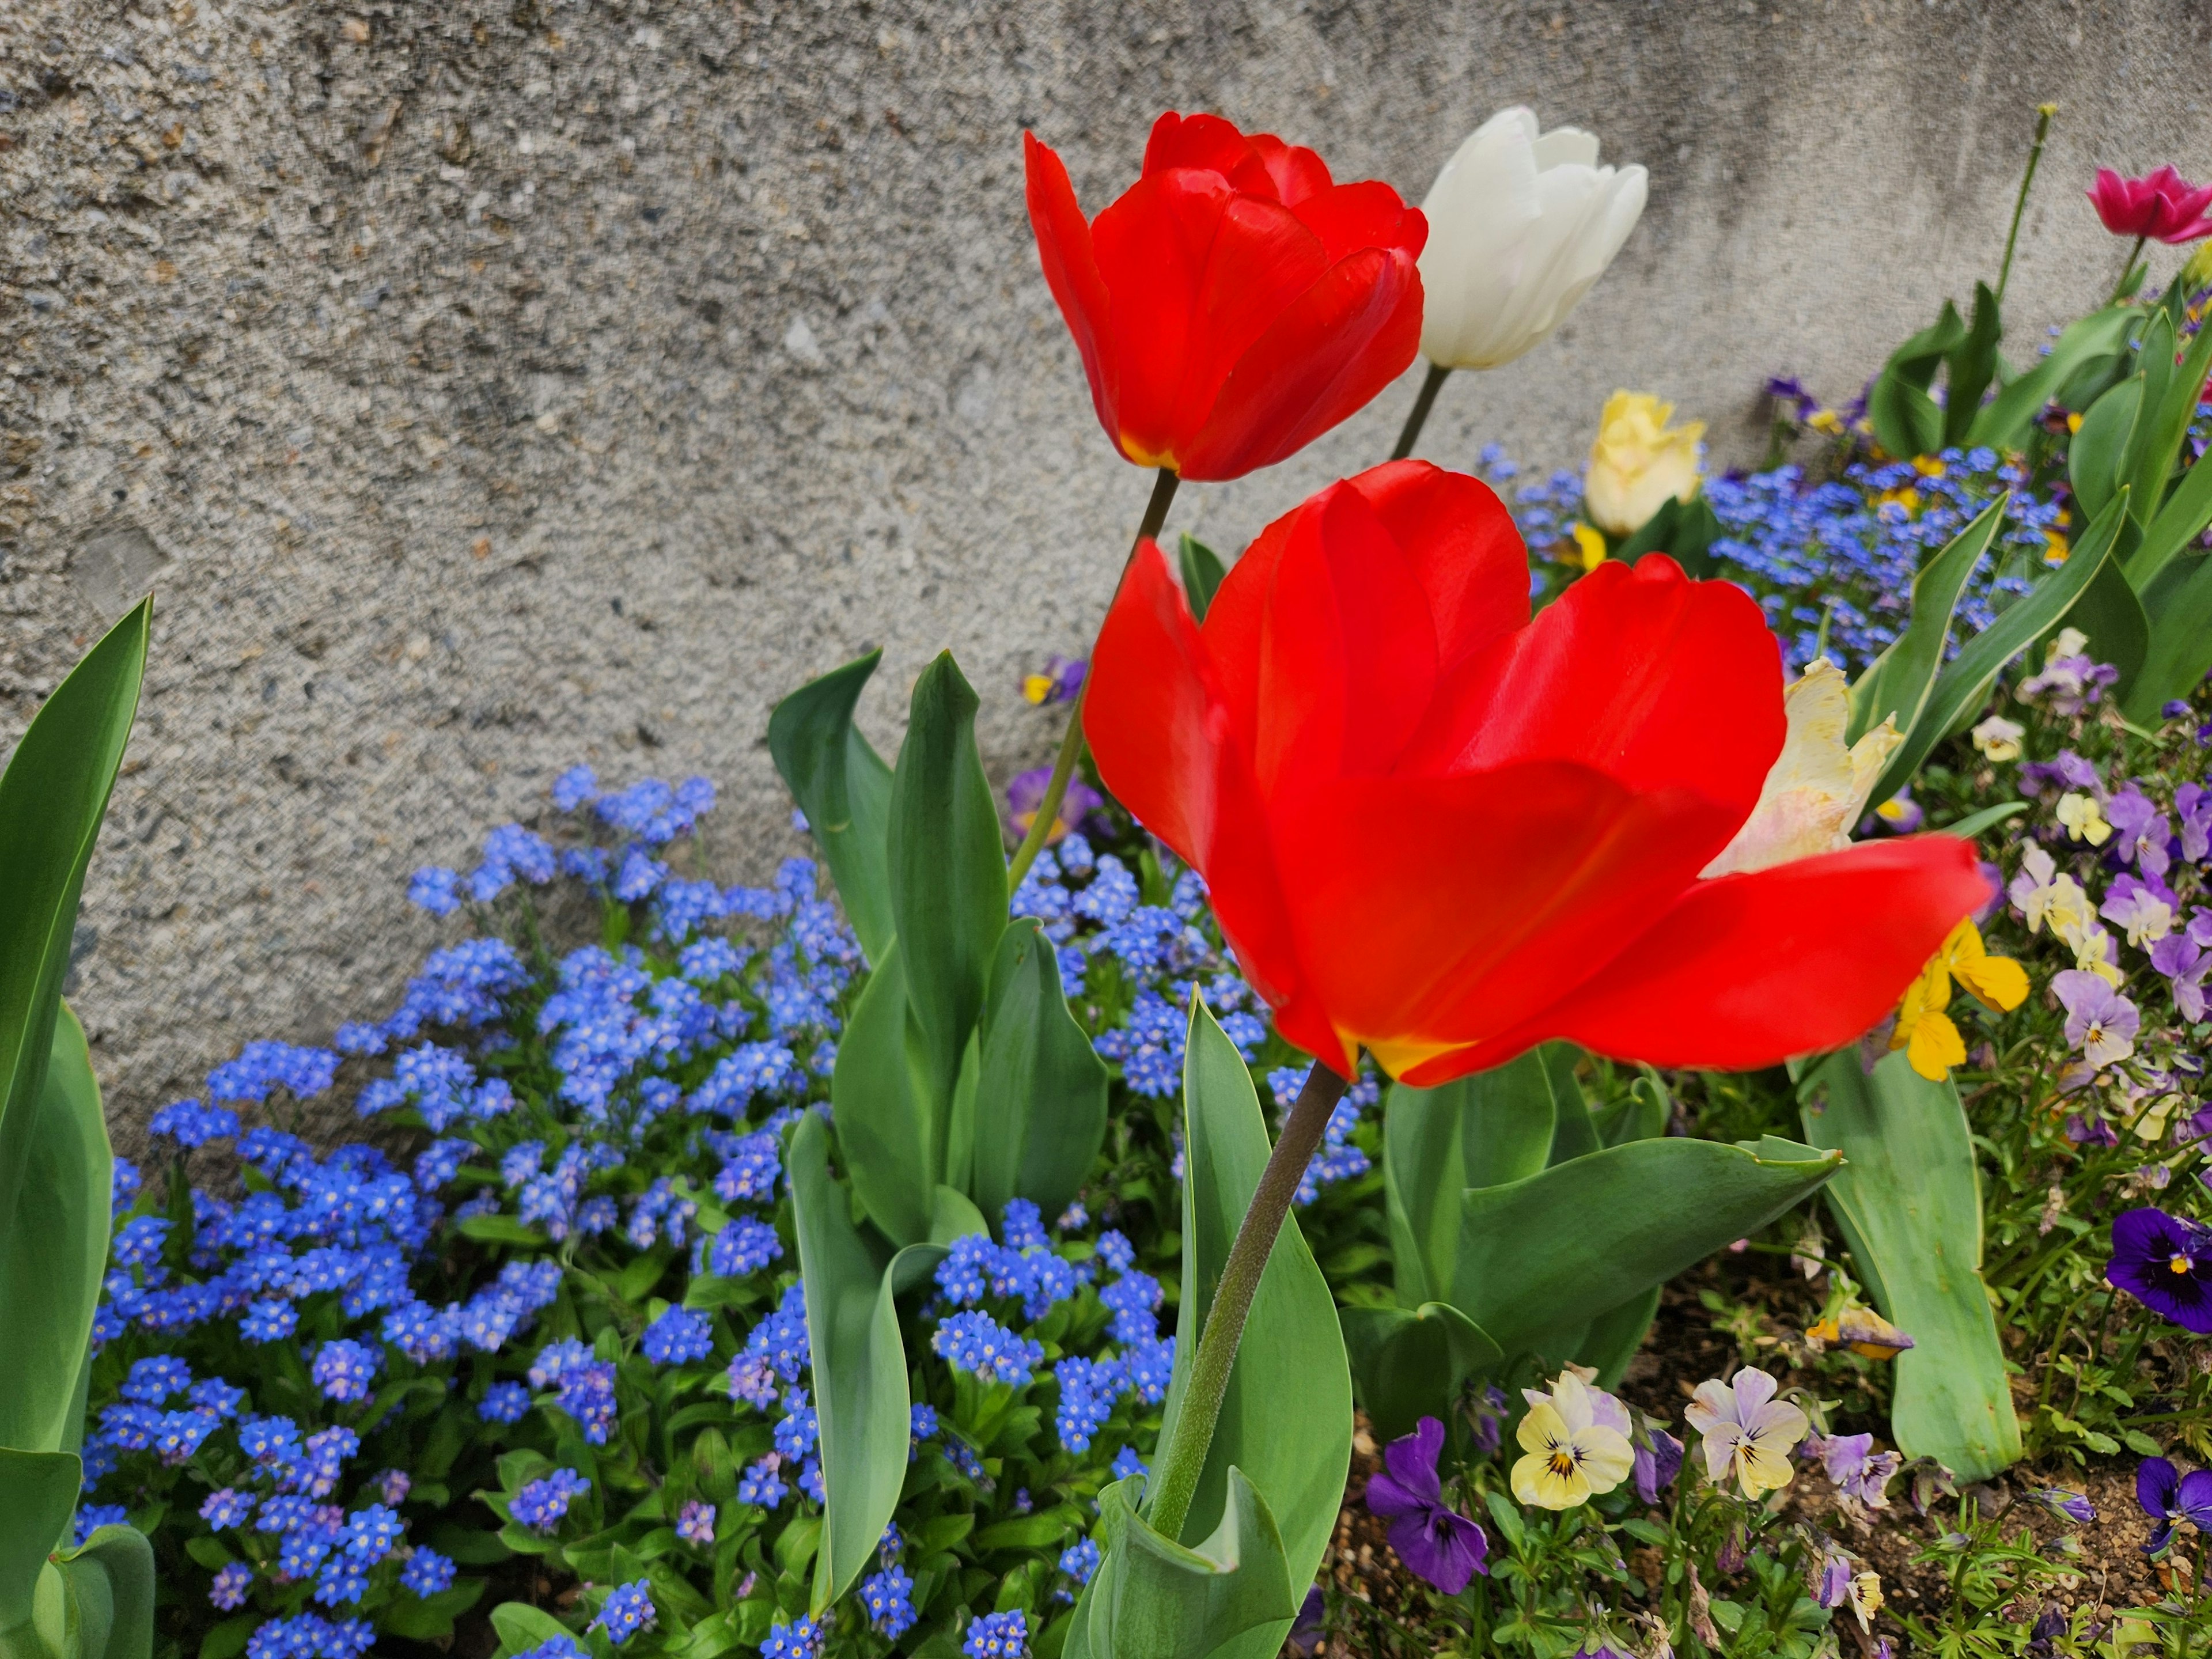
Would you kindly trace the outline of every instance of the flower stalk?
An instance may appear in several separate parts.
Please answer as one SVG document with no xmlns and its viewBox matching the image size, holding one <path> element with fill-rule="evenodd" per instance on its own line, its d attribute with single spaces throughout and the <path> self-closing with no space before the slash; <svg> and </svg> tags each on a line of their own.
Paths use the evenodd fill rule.
<svg viewBox="0 0 2212 1659">
<path fill-rule="evenodd" d="M 1088 673 L 1078 691 L 1049 780 L 1033 819 L 1007 870 L 1009 892 L 1016 890 L 1042 850 L 1058 817 L 1071 780 L 1084 749 L 1083 717 L 1090 678 Z M 1180 481 L 1178 473 L 1164 466 L 1156 474 L 1153 489 L 1117 582 L 1116 595 L 1138 548 L 1146 541 L 1158 539 Z"/>
<path fill-rule="evenodd" d="M 1390 455 L 1392 460 L 1405 459 L 1410 455 L 1444 381 L 1451 371 L 1449 365 L 1430 362 L 1424 381 Z"/>
<path fill-rule="evenodd" d="M 2057 106 L 2048 103 L 2038 106 L 2035 132 L 2010 222 L 1994 297 L 2001 307 L 2004 297 L 2024 210 Z"/>
<path fill-rule="evenodd" d="M 1336 1105 L 1349 1085 L 1346 1079 L 1317 1060 L 1312 1066 L 1261 1175 L 1226 1261 L 1200 1335 L 1172 1438 L 1149 1505 L 1147 1518 L 1155 1530 L 1170 1540 L 1177 1539 L 1203 1471 L 1251 1304 L 1280 1230 Z"/>
</svg>

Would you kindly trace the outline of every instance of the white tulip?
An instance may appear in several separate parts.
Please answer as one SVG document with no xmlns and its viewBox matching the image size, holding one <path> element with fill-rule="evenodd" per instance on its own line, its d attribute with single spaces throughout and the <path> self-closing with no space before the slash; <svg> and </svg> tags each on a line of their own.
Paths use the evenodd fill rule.
<svg viewBox="0 0 2212 1659">
<path fill-rule="evenodd" d="M 1571 127 L 1540 133 L 1533 112 L 1516 106 L 1499 112 L 1483 124 L 1445 164 L 1423 204 L 1430 234 L 1419 265 L 1425 295 L 1421 351 L 1441 368 L 1492 368 L 1521 356 L 1553 332 L 1614 258 L 1644 210 L 1648 179 L 1643 166 L 1599 167 L 1597 138 Z"/>
</svg>

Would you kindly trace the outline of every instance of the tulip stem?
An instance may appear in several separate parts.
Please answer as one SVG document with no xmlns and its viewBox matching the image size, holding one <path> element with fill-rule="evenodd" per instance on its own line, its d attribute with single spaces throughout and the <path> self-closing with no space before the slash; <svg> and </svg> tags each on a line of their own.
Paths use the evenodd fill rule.
<svg viewBox="0 0 2212 1659">
<path fill-rule="evenodd" d="M 1336 1104 L 1347 1088 L 1347 1079 L 1317 1060 L 1311 1067 L 1261 1176 L 1230 1251 L 1207 1312 L 1171 1437 L 1147 1512 L 1149 1524 L 1170 1540 L 1178 1540 L 1206 1463 L 1251 1304 L 1279 1232 Z"/>
<path fill-rule="evenodd" d="M 1410 454 L 1444 380 L 1451 371 L 1449 366 L 1431 362 L 1428 367 L 1425 380 L 1390 456 L 1391 460 L 1404 459 Z"/>
<path fill-rule="evenodd" d="M 1008 867 L 1009 892 L 1017 889 L 1048 840 L 1051 828 L 1057 820 L 1068 786 L 1084 749 L 1083 714 L 1091 677 L 1087 667 L 1044 793 L 1039 802 L 1034 817 Z M 1116 594 L 1139 547 L 1146 540 L 1156 539 L 1163 526 L 1180 480 L 1178 473 L 1164 466 L 1157 472 L 1152 493 L 1116 585 Z"/>
<path fill-rule="evenodd" d="M 2057 106 L 2046 103 L 2039 106 L 2037 125 L 2023 177 L 2017 196 L 2002 260 L 1999 281 L 1993 297 L 2001 308 L 2007 287 L 2019 231 L 2032 185 Z"/>
<path fill-rule="evenodd" d="M 2137 260 L 2148 241 L 2148 234 L 2137 236 L 2125 263 L 2119 280 L 2107 305 L 2118 305 L 2128 293 L 2130 278 L 2135 271 Z"/>
</svg>

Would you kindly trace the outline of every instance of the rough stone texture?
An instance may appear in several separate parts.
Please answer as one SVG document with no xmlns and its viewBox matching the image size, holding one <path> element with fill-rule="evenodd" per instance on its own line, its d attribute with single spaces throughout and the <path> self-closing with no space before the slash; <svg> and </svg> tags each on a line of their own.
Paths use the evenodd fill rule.
<svg viewBox="0 0 2212 1659">
<path fill-rule="evenodd" d="M 729 872 L 760 872 L 793 846 L 763 740 L 766 710 L 794 682 L 877 643 L 888 658 L 864 717 L 888 747 L 917 666 L 951 645 L 987 697 L 984 743 L 1000 775 L 1043 756 L 1059 725 L 1014 697 L 1016 674 L 1094 629 L 1146 486 L 1096 430 L 1075 358 L 1036 270 L 1021 206 L 1018 131 L 1031 125 L 1061 149 L 1092 208 L 1132 176 L 1157 109 L 1210 107 L 1318 146 L 1341 176 L 1382 175 L 1416 198 L 1456 139 L 1496 106 L 1523 100 L 1652 168 L 1651 208 L 1617 267 L 1558 339 L 1505 371 L 1449 385 L 1423 451 L 1448 461 L 1493 438 L 1528 461 L 1571 464 L 1616 384 L 1662 392 L 1711 421 L 1719 458 L 1755 452 L 1761 376 L 1787 368 L 1842 398 L 1892 343 L 1995 265 L 2035 101 L 2064 104 L 2013 278 L 2014 343 L 2094 301 L 2120 260 L 2079 195 L 2094 164 L 2212 166 L 2203 86 L 2212 11 L 2139 0 L 1786 0 L 1786 3 L 913 3 L 489 0 L 6 0 L 0 20 L 0 728 L 9 741 L 93 633 L 151 580 L 160 605 L 145 709 L 88 890 L 76 989 L 126 1148 L 149 1111 L 256 1035 L 319 1040 L 338 1018 L 381 1012 L 437 928 L 400 897 L 415 865 L 465 860 L 483 827 L 535 807 L 559 766 L 587 757 L 611 779 L 702 769 L 727 792 L 714 847 Z M 1273 472 L 1184 492 L 1173 521 L 1230 548 L 1318 483 L 1381 457 L 1411 396 L 1411 382 Z"/>
</svg>

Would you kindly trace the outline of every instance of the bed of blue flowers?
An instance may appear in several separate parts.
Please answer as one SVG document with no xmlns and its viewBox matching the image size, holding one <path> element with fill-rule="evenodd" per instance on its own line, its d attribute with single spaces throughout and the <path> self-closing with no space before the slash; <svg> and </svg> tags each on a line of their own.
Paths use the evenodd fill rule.
<svg viewBox="0 0 2212 1659">
<path fill-rule="evenodd" d="M 81 1534 L 125 1513 L 155 1540 L 171 1650 L 216 1659 L 460 1649 L 534 1654 L 717 1652 L 738 1642 L 777 1658 L 902 1649 L 996 1659 L 1056 1646 L 1055 1624 L 1097 1562 L 1092 1498 L 1150 1455 L 1170 1375 L 1174 1146 L 1184 1022 L 1173 1010 L 1198 978 L 1238 1045 L 1285 1099 L 1302 1078 L 1218 945 L 1194 877 L 1068 836 L 1034 868 L 1014 908 L 1048 919 L 1073 999 L 1127 1088 L 1096 1201 L 1048 1218 L 1023 1200 L 951 1250 L 921 1318 L 910 1479 L 871 1574 L 824 1619 L 805 1617 L 822 1502 L 805 1315 L 781 1159 L 781 1133 L 801 1112 L 821 1110 L 858 947 L 805 859 L 788 860 L 768 888 L 726 888 L 687 871 L 711 786 L 646 780 L 604 793 L 580 768 L 557 780 L 541 823 L 495 829 L 473 870 L 418 872 L 410 897 L 471 933 L 433 952 L 387 1015 L 342 1026 L 327 1048 L 255 1042 L 149 1126 L 172 1161 L 149 1178 L 118 1160 L 112 1265 L 98 1322 Z M 1303 1197 L 1367 1176 L 1370 1078 L 1340 1107 Z M 295 1131 L 335 1095 L 362 1120 L 359 1139 L 320 1152 Z M 551 942 L 565 924 L 593 937 L 566 951 Z"/>
</svg>

